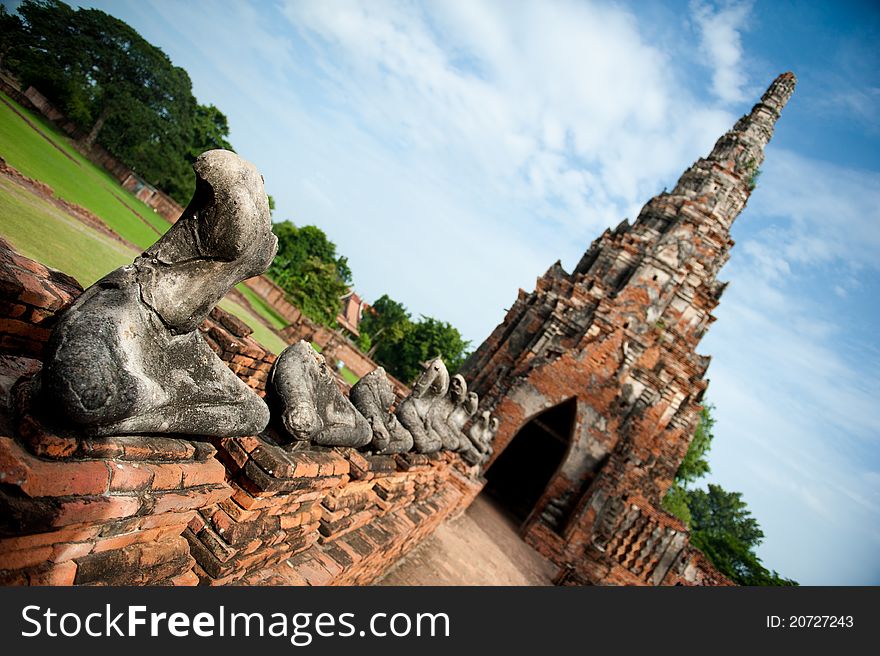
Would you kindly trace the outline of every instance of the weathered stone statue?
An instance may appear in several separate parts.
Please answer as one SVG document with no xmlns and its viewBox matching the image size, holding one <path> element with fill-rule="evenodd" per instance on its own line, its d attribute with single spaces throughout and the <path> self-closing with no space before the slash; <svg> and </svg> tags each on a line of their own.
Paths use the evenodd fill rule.
<svg viewBox="0 0 880 656">
<path fill-rule="evenodd" d="M 449 418 L 453 411 L 465 402 L 467 393 L 467 384 L 461 375 L 452 376 L 447 394 L 434 402 L 428 412 L 428 421 L 430 426 L 441 438 L 443 448 L 449 450 L 458 450 L 460 445 L 460 436 L 449 422 Z"/>
<path fill-rule="evenodd" d="M 459 449 L 465 449 L 471 445 L 469 440 L 463 429 L 464 425 L 476 414 L 478 407 L 479 399 L 477 394 L 473 392 L 467 392 L 463 401 L 453 409 L 446 422 L 455 433 L 459 440 Z"/>
<path fill-rule="evenodd" d="M 231 152 L 216 150 L 204 153 L 195 161 L 196 193 L 177 223 L 133 264 L 119 268 L 90 287 L 62 314 L 48 342 L 41 384 L 44 401 L 67 420 L 97 435 L 144 433 L 208 434 L 218 436 L 241 436 L 260 432 L 269 420 L 268 406 L 211 351 L 196 329 L 234 284 L 265 271 L 275 254 L 278 242 L 272 233 L 267 199 L 261 176 L 254 166 Z"/>
<path fill-rule="evenodd" d="M 413 446 L 413 436 L 400 423 L 391 411 L 395 398 L 394 392 L 383 368 L 379 367 L 361 378 L 350 390 L 349 397 L 353 405 L 368 421 L 373 434 L 370 446 L 378 453 L 383 454 L 402 453 L 411 450 Z"/>
<path fill-rule="evenodd" d="M 494 450 L 494 440 L 498 432 L 500 423 L 498 417 L 491 417 L 488 430 L 485 434 L 486 439 L 485 442 L 486 448 L 484 452 L 485 457 L 488 458 Z"/>
<path fill-rule="evenodd" d="M 281 426 L 292 438 L 299 441 L 309 441 L 317 445 L 334 446 L 363 447 L 371 441 L 372 433 L 368 422 L 342 393 L 324 359 L 306 341 L 300 341 L 284 350 L 275 362 L 269 377 L 268 386 L 279 406 Z"/>
<path fill-rule="evenodd" d="M 428 362 L 425 369 L 413 385 L 411 394 L 399 404 L 396 414 L 400 422 L 413 436 L 415 450 L 422 453 L 428 453 L 435 452 L 441 449 L 443 445 L 441 436 L 431 426 L 428 419 L 428 413 L 432 405 L 446 394 L 449 387 L 449 375 L 445 365 L 439 357 Z"/>
<path fill-rule="evenodd" d="M 475 422 L 471 426 L 468 434 L 470 447 L 462 450 L 462 456 L 469 464 L 478 464 L 487 460 L 492 451 L 492 447 L 491 442 L 497 432 L 499 423 L 496 418 L 492 418 L 489 411 L 483 411 Z"/>
</svg>

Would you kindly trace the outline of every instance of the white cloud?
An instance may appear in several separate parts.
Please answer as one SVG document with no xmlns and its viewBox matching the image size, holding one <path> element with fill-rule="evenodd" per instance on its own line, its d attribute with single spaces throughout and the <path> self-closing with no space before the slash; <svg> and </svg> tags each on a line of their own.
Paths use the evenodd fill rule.
<svg viewBox="0 0 880 656">
<path fill-rule="evenodd" d="M 772 228 L 784 232 L 774 243 L 781 247 L 776 254 L 792 263 L 815 265 L 839 261 L 854 267 L 878 267 L 877 254 L 880 250 L 880 172 L 849 168 L 808 158 L 783 149 L 773 149 L 765 163 L 751 209 L 769 221 L 782 219 L 783 223 Z"/>
<path fill-rule="evenodd" d="M 415 311 L 436 314 L 460 326 L 476 342 L 489 332 L 518 284 L 527 287 L 557 256 L 572 264 L 600 230 L 636 213 L 645 200 L 659 191 L 733 122 L 733 116 L 683 94 L 677 71 L 662 51 L 644 40 L 634 16 L 618 7 L 569 2 L 520 4 L 514 13 L 503 3 L 344 3 L 288 2 L 283 12 L 322 63 L 321 98 L 332 116 L 356 117 L 365 150 L 388 153 L 386 165 L 419 175 L 411 179 L 427 205 L 441 198 L 452 214 L 440 220 L 457 233 L 486 232 L 479 260 L 469 259 L 459 240 L 448 239 L 450 266 L 481 282 L 481 297 L 499 311 L 475 317 L 462 311 L 461 291 L 434 290 L 429 308 L 423 298 L 401 297 Z M 535 268 L 511 267 L 510 252 L 494 244 L 499 234 L 508 235 L 531 251 L 525 262 L 536 262 Z M 354 270 L 368 298 L 377 288 L 367 267 Z M 382 230 L 386 243 L 400 253 L 413 248 L 390 230 Z M 347 175 L 382 175 L 355 162 L 346 162 Z M 415 272 L 423 289 L 431 286 L 432 270 Z M 432 212 L 413 208 L 423 226 Z M 391 216 L 379 216 L 377 228 L 392 222 Z M 364 197 L 356 206 L 365 208 L 376 200 Z M 436 240 L 444 238 L 430 226 L 424 229 Z M 354 217 L 337 217 L 340 225 Z M 328 124 L 326 133 L 339 131 Z"/>
<path fill-rule="evenodd" d="M 752 2 L 724 3 L 719 9 L 698 0 L 691 4 L 695 21 L 700 31 L 700 48 L 713 70 L 713 91 L 720 100 L 727 103 L 739 102 L 746 99 L 744 88 L 747 83 L 747 78 L 742 68 L 743 53 L 740 32 L 745 26 L 752 6 Z"/>
</svg>

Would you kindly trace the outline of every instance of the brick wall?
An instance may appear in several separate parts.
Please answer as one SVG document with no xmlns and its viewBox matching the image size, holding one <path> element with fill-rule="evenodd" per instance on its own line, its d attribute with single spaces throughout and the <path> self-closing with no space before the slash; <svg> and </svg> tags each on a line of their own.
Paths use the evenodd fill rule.
<svg viewBox="0 0 880 656">
<path fill-rule="evenodd" d="M 297 323 L 302 315 L 299 309 L 287 301 L 286 294 L 282 288 L 264 275 L 260 275 L 249 279 L 244 282 L 246 286 L 272 306 L 279 315 L 286 321 L 291 324 Z"/>
<path fill-rule="evenodd" d="M 129 436 L 90 438 L 53 425 L 52 417 L 32 396 L 32 375 L 39 371 L 41 353 L 56 313 L 75 299 L 81 291 L 75 281 L 13 252 L 0 240 L 0 391 L 5 409 L 0 414 L 0 584 L 50 584 L 215 585 L 238 584 L 333 585 L 370 583 L 450 515 L 461 512 L 482 489 L 483 481 L 454 454 L 374 456 L 343 448 L 294 448 L 284 443 L 272 425 L 263 435 L 244 438 L 186 438 Z M 200 329 L 207 342 L 242 380 L 264 397 L 267 377 L 275 358 L 251 338 L 248 326 L 216 308 Z"/>
</svg>

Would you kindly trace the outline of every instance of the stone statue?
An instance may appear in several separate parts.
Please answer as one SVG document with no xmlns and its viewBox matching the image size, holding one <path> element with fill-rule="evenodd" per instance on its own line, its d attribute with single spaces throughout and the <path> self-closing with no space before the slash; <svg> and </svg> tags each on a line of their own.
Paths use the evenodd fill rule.
<svg viewBox="0 0 880 656">
<path fill-rule="evenodd" d="M 149 433 L 168 433 L 237 436 L 259 433 L 268 423 L 269 412 L 266 404 L 221 361 L 196 330 L 216 303 L 237 283 L 265 271 L 277 251 L 277 241 L 272 232 L 267 198 L 260 174 L 254 166 L 230 151 L 214 150 L 204 153 L 195 160 L 196 191 L 177 223 L 145 253 L 92 285 L 61 315 L 50 337 L 40 382 L 44 401 L 67 420 L 97 435 Z"/>
<path fill-rule="evenodd" d="M 415 450 L 422 453 L 436 452 L 442 448 L 443 444 L 441 436 L 431 426 L 428 419 L 428 413 L 434 402 L 441 398 L 447 393 L 449 386 L 449 375 L 445 365 L 439 357 L 427 362 L 425 369 L 413 385 L 411 393 L 399 404 L 396 414 L 401 424 L 412 434 Z"/>
<path fill-rule="evenodd" d="M 372 437 L 369 423 L 342 393 L 324 359 L 304 340 L 285 348 L 274 364 L 267 384 L 279 406 L 281 427 L 294 439 L 325 446 L 362 447 L 369 443 Z"/>
<path fill-rule="evenodd" d="M 479 399 L 477 394 L 473 392 L 467 392 L 463 401 L 453 409 L 446 422 L 455 433 L 459 440 L 459 449 L 464 449 L 470 446 L 470 442 L 463 430 L 464 425 L 477 413 Z"/>
<path fill-rule="evenodd" d="M 500 423 L 498 418 L 491 417 L 488 430 L 485 434 L 485 442 L 486 448 L 484 452 L 486 459 L 490 456 L 494 450 L 494 440 L 498 432 Z"/>
<path fill-rule="evenodd" d="M 428 412 L 428 422 L 431 427 L 441 438 L 443 448 L 449 450 L 458 450 L 460 445 L 460 434 L 449 424 L 449 418 L 453 411 L 466 401 L 467 385 L 462 375 L 457 374 L 450 379 L 448 393 L 434 402 Z"/>
<path fill-rule="evenodd" d="M 404 453 L 413 448 L 413 436 L 400 423 L 391 411 L 395 398 L 394 392 L 383 368 L 379 367 L 361 378 L 350 390 L 349 397 L 353 405 L 367 420 L 372 430 L 372 441 L 370 445 L 378 454 Z"/>
<path fill-rule="evenodd" d="M 471 426 L 468 434 L 469 444 L 461 450 L 462 456 L 468 464 L 480 464 L 486 461 L 493 451 L 492 442 L 500 424 L 496 418 L 492 418 L 489 411 L 483 411 Z"/>
</svg>

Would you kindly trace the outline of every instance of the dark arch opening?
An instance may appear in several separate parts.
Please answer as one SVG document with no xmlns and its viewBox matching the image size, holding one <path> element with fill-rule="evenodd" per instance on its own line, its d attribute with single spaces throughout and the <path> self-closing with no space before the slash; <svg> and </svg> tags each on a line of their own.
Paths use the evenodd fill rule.
<svg viewBox="0 0 880 656">
<path fill-rule="evenodd" d="M 545 411 L 532 419 L 523 426 L 486 472 L 486 493 L 520 523 L 525 522 L 537 504 L 568 451 L 574 426 L 577 400 L 573 398 Z"/>
</svg>

